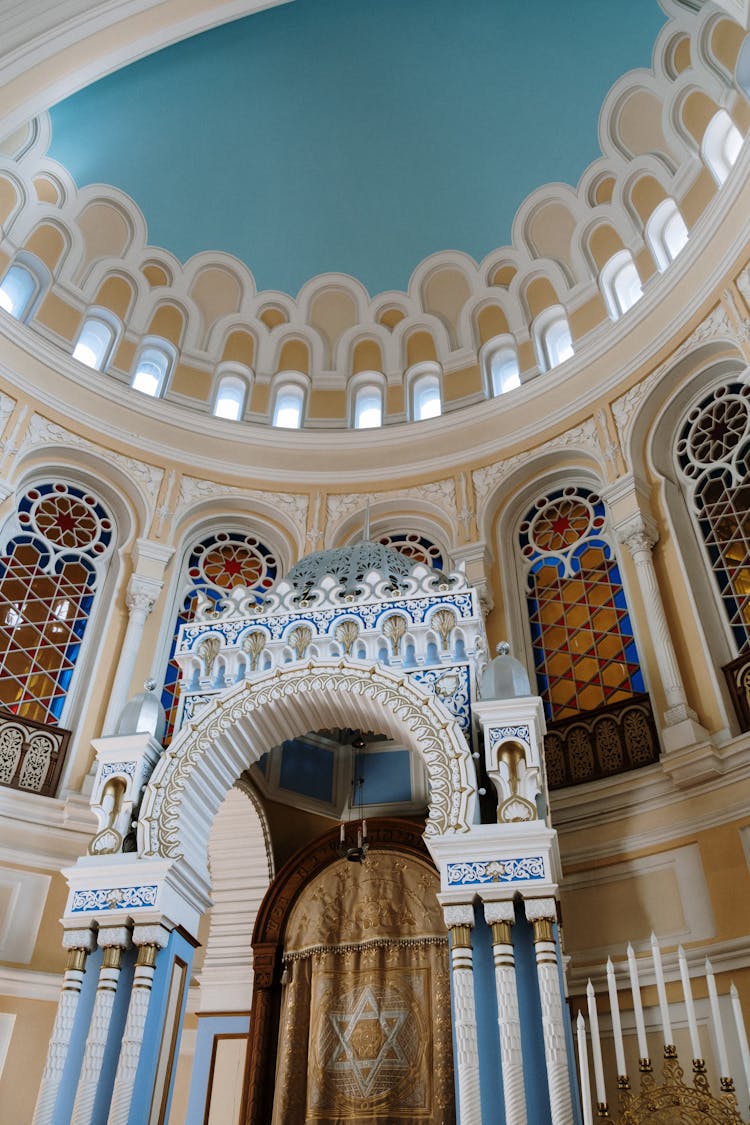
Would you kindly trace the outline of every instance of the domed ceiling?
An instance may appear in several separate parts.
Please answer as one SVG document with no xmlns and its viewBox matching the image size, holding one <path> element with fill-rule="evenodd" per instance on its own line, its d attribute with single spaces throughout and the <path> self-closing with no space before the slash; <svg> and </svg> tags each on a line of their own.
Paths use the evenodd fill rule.
<svg viewBox="0 0 750 1125">
<path fill-rule="evenodd" d="M 452 248 L 479 258 L 509 240 L 514 212 L 532 190 L 553 180 L 574 184 L 598 153 L 597 122 L 602 102 L 613 83 L 629 69 L 649 66 L 654 42 L 665 17 L 656 0 L 574 0 L 536 0 L 295 0 L 169 47 L 90 86 L 52 109 L 52 155 L 70 170 L 80 186 L 104 181 L 132 195 L 146 216 L 150 240 L 184 260 L 202 250 L 226 250 L 248 263 L 259 287 L 295 293 L 312 276 L 328 271 L 353 274 L 371 290 L 404 289 L 415 266 L 431 253 Z"/>
</svg>

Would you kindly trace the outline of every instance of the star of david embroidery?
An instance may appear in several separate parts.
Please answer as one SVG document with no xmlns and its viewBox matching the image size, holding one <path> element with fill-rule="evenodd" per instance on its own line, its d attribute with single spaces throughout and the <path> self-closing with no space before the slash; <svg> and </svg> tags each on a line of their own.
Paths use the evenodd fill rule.
<svg viewBox="0 0 750 1125">
<path fill-rule="evenodd" d="M 351 1011 L 333 1011 L 329 1013 L 329 1019 L 337 1039 L 327 1069 L 340 1072 L 344 1071 L 354 1078 L 362 1098 L 369 1096 L 382 1070 L 394 1071 L 406 1071 L 410 1065 L 397 1038 L 408 1013 L 403 1008 L 381 1007 L 370 987 L 364 987 Z"/>
</svg>

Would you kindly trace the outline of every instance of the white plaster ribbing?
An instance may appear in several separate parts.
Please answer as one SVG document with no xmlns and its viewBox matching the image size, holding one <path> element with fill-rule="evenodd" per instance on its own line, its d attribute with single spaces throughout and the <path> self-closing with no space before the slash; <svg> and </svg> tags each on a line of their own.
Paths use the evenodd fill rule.
<svg viewBox="0 0 750 1125">
<path fill-rule="evenodd" d="M 573 1116 L 568 1063 L 564 1027 L 564 1020 L 555 942 L 537 941 L 535 947 L 542 1016 L 542 1022 L 552 1125 L 573 1125 Z"/>
<path fill-rule="evenodd" d="M 92 930 L 67 931 L 64 937 L 64 943 L 69 948 L 83 951 L 79 958 L 80 964 L 68 967 L 65 972 L 37 1099 L 32 1125 L 51 1125 L 68 1053 L 85 970 L 85 958 L 95 945 Z"/>
<path fill-rule="evenodd" d="M 169 938 L 169 932 L 163 926 L 151 925 L 136 927 L 133 937 L 134 943 L 140 947 L 136 966 L 110 1106 L 108 1125 L 126 1125 L 129 1118 L 148 1011 L 158 951 L 164 948 Z"/>
<path fill-rule="evenodd" d="M 114 929 L 99 929 L 99 943 L 104 950 L 104 959 L 100 970 L 98 982 L 70 1125 L 94 1125 L 94 1112 L 96 1095 L 103 1064 L 114 1006 L 115 996 L 121 971 L 121 962 L 119 958 L 112 964 L 107 963 L 109 950 L 118 949 L 120 953 L 129 944 L 129 935 L 125 926 Z"/>
<path fill-rule="evenodd" d="M 209 934 L 200 979 L 200 1009 L 204 1011 L 246 1011 L 250 1008 L 253 979 L 251 936 L 258 909 L 269 884 L 272 872 L 265 831 L 257 807 L 247 794 L 233 787 L 217 810 L 209 838 L 209 859 L 212 901 Z"/>
<path fill-rule="evenodd" d="M 524 1082 L 520 1019 L 514 953 L 512 941 L 493 941 L 493 956 L 494 962 L 501 1064 L 506 1125 L 526 1125 L 527 1119 Z M 485 917 L 488 924 L 501 921 L 510 926 L 514 912 L 512 902 L 485 904 Z"/>
<path fill-rule="evenodd" d="M 456 1049 L 456 1065 L 458 1096 L 458 1108 L 462 1125 L 481 1125 L 482 1120 L 480 1099 L 478 1049 L 473 972 L 473 960 L 471 948 L 453 946 L 451 950 L 451 967 L 453 983 L 453 1021 Z"/>
</svg>

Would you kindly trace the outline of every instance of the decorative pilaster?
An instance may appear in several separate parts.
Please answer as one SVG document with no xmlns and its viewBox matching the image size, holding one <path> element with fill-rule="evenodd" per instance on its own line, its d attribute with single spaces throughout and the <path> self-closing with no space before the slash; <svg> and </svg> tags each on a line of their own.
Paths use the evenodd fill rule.
<svg viewBox="0 0 750 1125">
<path fill-rule="evenodd" d="M 525 899 L 526 918 L 533 924 L 537 972 L 541 1005 L 544 1042 L 552 1125 L 573 1125 L 573 1115 L 563 1009 L 556 947 L 552 929 L 556 914 L 555 899 Z"/>
<path fill-rule="evenodd" d="M 96 942 L 93 930 L 88 929 L 66 930 L 63 936 L 63 946 L 68 952 L 62 987 L 33 1119 L 33 1125 L 48 1125 L 52 1120 L 67 1058 L 84 976 L 87 956 L 95 949 Z"/>
<path fill-rule="evenodd" d="M 123 950 L 131 944 L 129 930 L 123 926 L 99 929 L 98 943 L 103 950 L 103 957 L 91 1019 L 71 1121 L 71 1125 L 92 1125 L 95 1100 L 103 1062 L 121 967 Z"/>
<path fill-rule="evenodd" d="M 511 930 L 515 915 L 513 901 L 484 902 L 485 921 L 491 926 L 495 975 L 502 1074 L 506 1125 L 526 1125 L 527 1119 L 524 1084 L 520 1021 L 515 964 Z"/>
<path fill-rule="evenodd" d="M 129 581 L 125 599 L 129 617 L 112 688 L 104 725 L 104 734 L 114 733 L 120 715 L 129 697 L 135 667 L 146 622 L 162 589 L 165 569 L 173 553 L 173 549 L 147 539 L 138 539 L 133 555 L 133 573 Z"/>
<path fill-rule="evenodd" d="M 459 1114 L 462 1125 L 481 1125 L 481 1114 L 479 1072 L 471 932 L 474 924 L 474 910 L 472 905 L 444 906 L 445 921 L 451 935 L 451 968 L 453 987 L 453 1005 Z"/>
<path fill-rule="evenodd" d="M 658 538 L 655 522 L 639 513 L 617 528 L 618 539 L 628 548 L 634 563 L 661 677 L 667 704 L 667 710 L 664 716 L 667 725 L 671 726 L 686 720 L 696 720 L 695 712 L 688 706 L 683 683 L 666 617 L 653 562 L 652 552 Z"/>
<path fill-rule="evenodd" d="M 108 1125 L 127 1125 L 129 1117 L 151 994 L 157 956 L 169 941 L 169 931 L 162 925 L 143 925 L 134 927 L 133 944 L 139 947 L 130 999 L 108 1119 Z"/>
</svg>

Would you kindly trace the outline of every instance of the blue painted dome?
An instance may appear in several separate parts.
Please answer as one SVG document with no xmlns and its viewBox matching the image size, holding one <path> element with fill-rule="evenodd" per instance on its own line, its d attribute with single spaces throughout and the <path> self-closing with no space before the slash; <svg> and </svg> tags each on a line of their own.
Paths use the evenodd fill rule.
<svg viewBox="0 0 750 1125">
<path fill-rule="evenodd" d="M 111 183 L 131 195 L 147 217 L 150 241 L 184 260 L 202 250 L 230 252 L 250 266 L 259 287 L 295 293 L 312 277 L 328 271 L 352 274 L 372 292 L 405 287 L 413 270 L 428 255 L 453 248 L 479 259 L 509 239 L 514 213 L 530 191 L 555 180 L 574 184 L 598 153 L 598 112 L 611 85 L 630 68 L 649 66 L 652 47 L 665 17 L 656 0 L 579 0 L 569 5 L 556 0 L 376 0 L 294 0 L 181 42 L 94 83 L 52 109 L 52 152 L 82 184 Z"/>
</svg>

